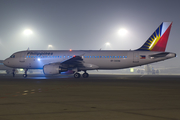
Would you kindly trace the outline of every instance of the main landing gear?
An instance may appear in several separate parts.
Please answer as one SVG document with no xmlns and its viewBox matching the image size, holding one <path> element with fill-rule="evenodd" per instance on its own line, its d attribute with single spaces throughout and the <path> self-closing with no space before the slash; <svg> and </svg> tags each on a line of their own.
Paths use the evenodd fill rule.
<svg viewBox="0 0 180 120">
<path fill-rule="evenodd" d="M 28 69 L 25 69 L 25 74 L 23 74 L 23 77 L 26 78 L 27 77 L 27 73 Z"/>
<path fill-rule="evenodd" d="M 89 76 L 88 72 L 87 74 L 86 71 L 84 71 L 83 75 L 82 73 L 83 78 L 88 78 Z M 81 74 L 79 73 L 75 73 L 74 76 L 74 78 L 80 78 L 81 76 Z"/>
</svg>

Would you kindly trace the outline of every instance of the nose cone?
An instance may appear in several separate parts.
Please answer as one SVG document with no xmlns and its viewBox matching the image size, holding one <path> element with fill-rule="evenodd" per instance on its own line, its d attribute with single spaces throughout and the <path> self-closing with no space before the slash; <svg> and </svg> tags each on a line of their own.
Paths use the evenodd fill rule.
<svg viewBox="0 0 180 120">
<path fill-rule="evenodd" d="M 4 65 L 9 67 L 9 60 L 7 59 L 6 58 L 3 62 Z"/>
</svg>

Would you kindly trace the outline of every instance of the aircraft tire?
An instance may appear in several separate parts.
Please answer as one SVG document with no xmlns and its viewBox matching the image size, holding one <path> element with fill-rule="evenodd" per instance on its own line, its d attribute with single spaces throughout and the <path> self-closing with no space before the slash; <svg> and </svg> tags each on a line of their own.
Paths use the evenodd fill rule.
<svg viewBox="0 0 180 120">
<path fill-rule="evenodd" d="M 83 73 L 83 78 L 88 78 L 89 76 L 89 74 L 87 73 Z"/>
<path fill-rule="evenodd" d="M 74 76 L 74 78 L 80 78 L 81 74 L 80 76 L 80 73 L 75 73 Z"/>
<path fill-rule="evenodd" d="M 26 78 L 27 76 L 27 74 L 23 74 L 23 77 Z"/>
</svg>

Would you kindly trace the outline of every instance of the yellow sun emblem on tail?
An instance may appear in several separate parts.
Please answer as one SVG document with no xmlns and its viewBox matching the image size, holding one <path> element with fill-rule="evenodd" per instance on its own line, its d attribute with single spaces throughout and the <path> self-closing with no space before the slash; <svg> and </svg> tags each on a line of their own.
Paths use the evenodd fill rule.
<svg viewBox="0 0 180 120">
<path fill-rule="evenodd" d="M 157 34 L 156 30 L 154 35 L 153 33 L 147 42 L 148 46 L 147 44 L 148 50 L 152 50 L 159 40 L 161 38 L 160 33 L 161 32 L 159 32 L 158 36 Z M 160 30 L 160 28 L 158 29 Z"/>
</svg>

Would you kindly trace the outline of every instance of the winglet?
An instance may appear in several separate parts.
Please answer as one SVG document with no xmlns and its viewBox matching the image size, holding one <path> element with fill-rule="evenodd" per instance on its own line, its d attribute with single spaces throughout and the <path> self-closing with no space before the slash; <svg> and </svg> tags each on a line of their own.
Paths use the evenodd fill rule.
<svg viewBox="0 0 180 120">
<path fill-rule="evenodd" d="M 136 50 L 139 51 L 159 51 L 163 52 L 165 51 L 168 39 L 172 24 L 172 22 L 163 22 L 155 31 L 144 44 L 143 46 Z"/>
</svg>

